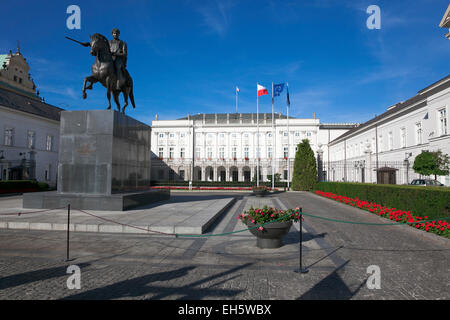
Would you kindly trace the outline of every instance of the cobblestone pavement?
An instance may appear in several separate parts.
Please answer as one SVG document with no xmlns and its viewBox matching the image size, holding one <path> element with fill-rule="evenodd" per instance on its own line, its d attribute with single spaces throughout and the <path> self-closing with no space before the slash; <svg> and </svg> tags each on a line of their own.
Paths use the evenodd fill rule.
<svg viewBox="0 0 450 320">
<path fill-rule="evenodd" d="M 57 231 L 0 230 L 0 299 L 170 299 L 215 300 L 368 299 L 450 299 L 449 272 L 450 240 L 430 236 L 407 226 L 385 226 L 381 227 L 340 224 L 306 217 L 303 231 L 303 265 L 309 268 L 309 274 L 298 274 L 293 271 L 299 267 L 299 238 L 297 224 L 284 239 L 285 246 L 278 249 L 257 249 L 255 239 L 248 231 L 218 236 L 191 238 L 177 238 L 159 235 L 70 233 L 70 261 L 66 262 L 66 233 Z M 283 193 L 264 198 L 256 198 L 250 195 L 236 195 L 240 199 L 208 231 L 211 235 L 246 229 L 236 218 L 237 214 L 251 206 L 260 207 L 266 204 L 284 208 L 302 206 L 304 212 L 326 217 L 363 222 L 382 222 L 387 221 L 357 209 L 306 193 Z M 381 289 L 368 289 L 366 282 L 370 276 L 366 268 L 371 265 L 379 265 L 381 273 Z M 68 289 L 67 281 L 71 274 L 66 273 L 68 265 L 77 265 L 81 271 L 81 289 Z"/>
</svg>

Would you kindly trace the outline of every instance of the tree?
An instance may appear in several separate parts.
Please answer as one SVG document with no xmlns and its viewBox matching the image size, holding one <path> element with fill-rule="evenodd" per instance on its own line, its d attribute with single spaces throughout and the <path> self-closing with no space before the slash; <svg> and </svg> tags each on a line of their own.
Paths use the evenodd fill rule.
<svg viewBox="0 0 450 320">
<path fill-rule="evenodd" d="M 448 154 L 443 154 L 441 150 L 439 150 L 435 152 L 424 151 L 416 157 L 414 162 L 413 169 L 416 173 L 427 176 L 434 175 L 436 181 L 437 175 L 449 175 L 449 168 L 450 162 Z"/>
<path fill-rule="evenodd" d="M 316 160 L 308 139 L 304 139 L 298 146 L 297 151 L 295 158 L 294 167 L 292 178 L 292 186 L 293 190 L 310 190 L 314 188 L 317 182 L 317 173 Z"/>
</svg>

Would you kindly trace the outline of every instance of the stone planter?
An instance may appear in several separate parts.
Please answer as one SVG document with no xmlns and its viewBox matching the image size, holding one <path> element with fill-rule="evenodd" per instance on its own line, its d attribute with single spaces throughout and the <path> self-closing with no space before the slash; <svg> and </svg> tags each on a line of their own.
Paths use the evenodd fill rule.
<svg viewBox="0 0 450 320">
<path fill-rule="evenodd" d="M 257 247 L 263 249 L 269 249 L 278 248 L 283 245 L 282 239 L 289 231 L 292 225 L 292 220 L 287 222 L 276 222 L 267 224 L 263 226 L 263 230 L 257 230 L 256 226 L 259 226 L 250 222 L 247 222 L 247 226 L 250 228 L 250 232 L 257 237 Z"/>
<path fill-rule="evenodd" d="M 266 195 L 267 191 L 266 189 L 253 189 L 253 194 L 258 197 L 264 197 Z"/>
</svg>

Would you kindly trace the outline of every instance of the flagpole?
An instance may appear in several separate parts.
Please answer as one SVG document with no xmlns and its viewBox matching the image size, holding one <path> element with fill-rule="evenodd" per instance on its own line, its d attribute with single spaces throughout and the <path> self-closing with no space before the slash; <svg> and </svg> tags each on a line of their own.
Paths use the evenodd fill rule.
<svg viewBox="0 0 450 320">
<path fill-rule="evenodd" d="M 235 90 L 236 92 L 235 91 L 236 96 L 236 115 L 238 112 L 238 93 L 237 86 Z"/>
<path fill-rule="evenodd" d="M 287 123 L 288 141 L 288 154 L 287 158 L 288 174 L 287 189 L 289 192 L 290 186 L 290 142 L 289 123 L 289 105 L 287 102 Z M 288 95 L 288 82 L 286 82 L 287 92 Z"/>
<path fill-rule="evenodd" d="M 257 187 L 259 187 L 259 159 L 258 155 L 259 141 L 259 100 L 258 89 L 257 92 L 257 145 L 256 149 L 257 165 Z M 258 83 L 257 84 L 258 86 Z"/>
<path fill-rule="evenodd" d="M 275 168 L 275 162 L 274 151 L 275 153 L 274 143 L 275 139 L 274 138 L 275 134 L 274 133 L 274 85 L 272 81 L 272 191 L 274 190 L 274 186 L 275 176 L 274 172 Z"/>
</svg>

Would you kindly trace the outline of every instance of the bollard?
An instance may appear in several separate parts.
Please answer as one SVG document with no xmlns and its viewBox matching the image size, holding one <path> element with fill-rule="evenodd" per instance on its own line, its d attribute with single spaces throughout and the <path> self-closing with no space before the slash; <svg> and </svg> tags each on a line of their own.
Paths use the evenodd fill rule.
<svg viewBox="0 0 450 320">
<path fill-rule="evenodd" d="M 303 217 L 300 213 L 299 224 L 299 269 L 297 270 L 293 270 L 297 273 L 308 273 L 309 271 L 307 268 L 303 268 L 302 265 L 302 223 Z M 302 208 L 299 208 L 299 211 L 302 212 Z"/>
<path fill-rule="evenodd" d="M 67 253 L 66 262 L 69 261 L 70 261 L 69 256 L 69 244 L 70 222 L 70 204 L 68 204 L 68 212 L 67 229 L 67 245 L 66 250 L 67 248 Z"/>
</svg>

